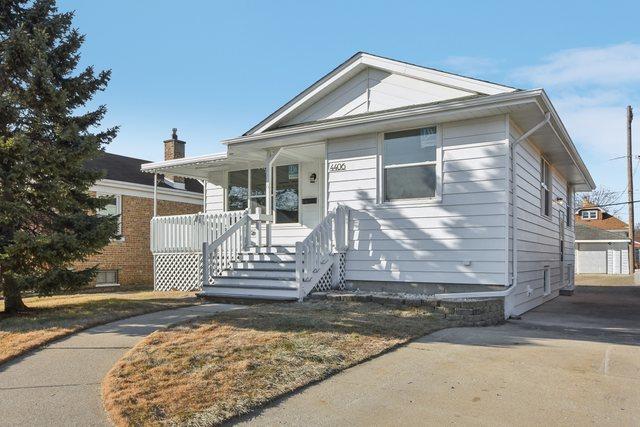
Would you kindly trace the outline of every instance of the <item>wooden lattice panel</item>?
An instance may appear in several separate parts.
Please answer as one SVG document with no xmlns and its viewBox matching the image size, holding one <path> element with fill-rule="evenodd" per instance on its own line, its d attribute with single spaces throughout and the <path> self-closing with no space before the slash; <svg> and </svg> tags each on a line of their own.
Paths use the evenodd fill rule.
<svg viewBox="0 0 640 427">
<path fill-rule="evenodd" d="M 346 286 L 346 253 L 337 253 L 333 255 L 333 262 L 336 263 L 335 268 L 329 268 L 326 273 L 322 276 L 312 290 L 312 291 L 328 291 L 334 289 L 344 290 Z M 337 273 L 337 277 L 333 276 Z"/>
<path fill-rule="evenodd" d="M 154 289 L 158 291 L 169 291 L 173 290 L 188 291 L 199 290 L 202 286 L 202 253 L 160 253 L 154 255 L 154 272 L 155 278 Z"/>
</svg>

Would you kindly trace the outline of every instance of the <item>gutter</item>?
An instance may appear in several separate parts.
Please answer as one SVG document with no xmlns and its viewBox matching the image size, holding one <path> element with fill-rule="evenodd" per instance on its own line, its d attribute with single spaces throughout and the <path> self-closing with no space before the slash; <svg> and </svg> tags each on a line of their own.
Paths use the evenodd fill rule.
<svg viewBox="0 0 640 427">
<path fill-rule="evenodd" d="M 277 129 L 263 133 L 223 140 L 221 144 L 230 145 L 245 142 L 273 139 L 309 132 L 368 123 L 383 120 L 390 120 L 404 117 L 445 112 L 449 113 L 457 110 L 471 108 L 480 108 L 488 105 L 503 106 L 525 102 L 535 102 L 534 97 L 543 95 L 541 88 L 527 91 L 508 92 L 503 94 L 490 95 L 464 100 L 453 100 L 442 103 L 433 104 L 397 111 L 383 111 L 337 120 L 331 120 L 293 127 Z"/>
<path fill-rule="evenodd" d="M 511 177 L 510 196 L 512 199 L 511 207 L 512 229 L 512 278 L 510 286 L 506 289 L 502 291 L 470 292 L 464 293 L 457 293 L 435 294 L 434 297 L 445 300 L 465 298 L 492 298 L 505 297 L 505 317 L 509 317 L 511 313 L 511 307 L 506 298 L 513 293 L 517 286 L 518 280 L 518 273 L 517 264 L 518 260 L 517 241 L 516 211 L 517 207 L 516 187 L 516 149 L 519 144 L 545 125 L 549 123 L 551 116 L 551 112 L 546 112 L 543 120 L 526 132 L 511 144 Z"/>
</svg>

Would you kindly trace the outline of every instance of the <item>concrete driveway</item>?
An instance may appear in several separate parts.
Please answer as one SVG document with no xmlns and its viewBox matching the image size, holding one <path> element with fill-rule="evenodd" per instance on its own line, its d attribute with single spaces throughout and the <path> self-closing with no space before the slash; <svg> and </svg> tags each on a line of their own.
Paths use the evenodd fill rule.
<svg viewBox="0 0 640 427">
<path fill-rule="evenodd" d="M 449 329 L 432 334 L 407 346 L 346 371 L 283 400 L 244 421 L 253 425 L 444 425 L 572 425 L 640 426 L 640 286 L 611 286 L 583 285 L 578 287 L 574 296 L 558 298 L 526 314 L 522 319 L 498 327 Z"/>
</svg>

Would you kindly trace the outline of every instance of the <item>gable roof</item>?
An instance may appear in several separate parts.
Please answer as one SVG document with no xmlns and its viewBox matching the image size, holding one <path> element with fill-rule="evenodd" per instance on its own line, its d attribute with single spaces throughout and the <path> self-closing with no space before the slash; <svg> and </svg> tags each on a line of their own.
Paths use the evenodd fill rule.
<svg viewBox="0 0 640 427">
<path fill-rule="evenodd" d="M 104 152 L 97 157 L 87 162 L 85 166 L 90 169 L 103 171 L 105 174 L 104 179 L 153 186 L 154 175 L 141 171 L 141 165 L 152 162 L 151 161 Z M 184 191 L 183 189 L 173 187 L 162 180 L 159 180 L 158 187 L 190 192 L 202 193 L 203 189 L 201 183 L 194 179 L 186 178 Z"/>
<path fill-rule="evenodd" d="M 627 234 L 623 231 L 614 232 L 608 231 L 595 227 L 590 226 L 585 224 L 576 223 L 575 228 L 575 240 L 600 240 L 605 241 L 620 240 L 624 240 L 628 239 Z"/>
<path fill-rule="evenodd" d="M 259 134 L 277 128 L 289 119 L 309 108 L 315 103 L 369 68 L 402 78 L 412 79 L 420 84 L 435 87 L 447 88 L 453 92 L 448 99 L 482 95 L 492 95 L 516 91 L 517 89 L 507 86 L 446 72 L 439 70 L 370 54 L 365 52 L 358 52 L 310 86 L 244 134 L 244 136 Z M 369 108 L 348 110 L 357 104 L 351 106 L 346 105 L 343 114 L 369 112 Z M 369 81 L 380 82 L 374 77 L 367 76 L 360 79 L 367 80 L 365 88 L 368 96 L 370 90 Z M 407 99 L 402 106 L 425 104 L 414 99 Z M 433 98 L 434 102 L 446 98 Z M 377 111 L 385 109 L 379 107 Z"/>
</svg>

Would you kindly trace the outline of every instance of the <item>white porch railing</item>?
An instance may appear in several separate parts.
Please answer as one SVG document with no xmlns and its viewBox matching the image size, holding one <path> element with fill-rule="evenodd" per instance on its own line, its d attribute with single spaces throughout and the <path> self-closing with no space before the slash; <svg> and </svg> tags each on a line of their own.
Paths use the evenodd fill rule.
<svg viewBox="0 0 640 427">
<path fill-rule="evenodd" d="M 207 241 L 203 242 L 201 246 L 203 263 L 202 266 L 202 286 L 207 286 L 213 284 L 211 278 L 220 274 L 225 270 L 230 268 L 232 262 L 236 260 L 240 252 L 247 250 L 252 246 L 252 227 L 256 228 L 258 246 L 260 246 L 262 240 L 261 236 L 262 222 L 264 221 L 268 224 L 272 219 L 271 215 L 261 214 L 259 207 L 256 214 L 249 214 L 246 210 L 242 215 L 234 224 L 229 227 L 211 243 Z M 268 247 L 271 239 L 267 237 Z"/>
<path fill-rule="evenodd" d="M 299 288 L 299 300 L 301 300 L 313 290 L 326 275 L 330 268 L 337 268 L 342 261 L 340 257 L 348 248 L 348 231 L 350 208 L 346 206 L 340 205 L 326 216 L 302 242 L 296 242 L 296 278 Z M 338 281 L 338 274 L 333 274 L 333 281 Z"/>
<path fill-rule="evenodd" d="M 150 244 L 152 253 L 201 252 L 203 242 L 213 242 L 244 216 L 245 211 L 238 211 L 213 214 L 207 213 L 184 215 L 154 217 L 151 221 L 151 229 Z"/>
</svg>

